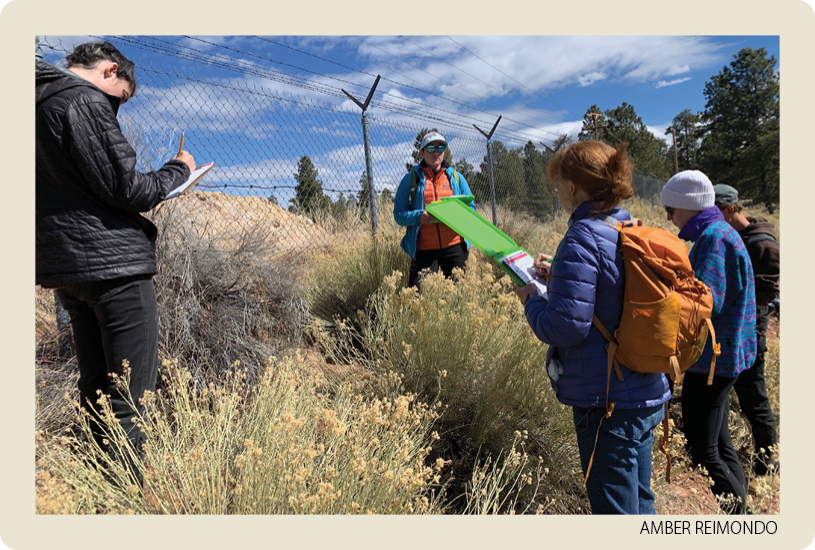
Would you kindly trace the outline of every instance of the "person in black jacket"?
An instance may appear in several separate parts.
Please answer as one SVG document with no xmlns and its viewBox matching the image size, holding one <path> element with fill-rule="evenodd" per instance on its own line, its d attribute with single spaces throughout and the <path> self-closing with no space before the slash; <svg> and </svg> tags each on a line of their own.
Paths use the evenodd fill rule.
<svg viewBox="0 0 815 550">
<path fill-rule="evenodd" d="M 158 322 L 156 296 L 152 276 L 156 273 L 155 246 L 157 227 L 139 214 L 157 206 L 171 190 L 185 182 L 195 166 L 193 156 L 183 151 L 155 172 L 141 173 L 135 170 L 136 154 L 123 135 L 116 117 L 120 105 L 128 101 L 136 91 L 134 64 L 109 43 L 81 43 L 66 58 L 66 70 L 38 60 L 36 69 L 36 283 L 45 288 L 54 288 L 70 317 L 80 375 L 79 388 L 81 405 L 94 417 L 100 392 L 111 396 L 112 409 L 135 449 L 140 451 L 144 436 L 134 422 L 137 412 L 117 390 L 110 374 L 123 375 L 127 364 L 130 376 L 129 390 L 136 404 L 146 390 L 155 391 L 158 362 Z M 94 440 L 104 448 L 108 436 L 99 424 L 94 423 Z"/>
<path fill-rule="evenodd" d="M 765 354 L 767 350 L 766 335 L 769 318 L 770 304 L 779 297 L 780 263 L 780 248 L 773 224 L 763 217 L 746 217 L 736 189 L 726 184 L 718 184 L 714 186 L 715 204 L 722 212 L 725 219 L 741 236 L 751 260 L 754 273 L 757 309 L 756 320 L 757 349 L 755 362 L 751 368 L 740 373 L 734 386 L 741 409 L 751 425 L 756 456 L 753 466 L 754 472 L 760 476 L 779 472 L 776 449 L 777 441 L 777 421 L 771 407 L 767 393 L 765 379 Z"/>
</svg>

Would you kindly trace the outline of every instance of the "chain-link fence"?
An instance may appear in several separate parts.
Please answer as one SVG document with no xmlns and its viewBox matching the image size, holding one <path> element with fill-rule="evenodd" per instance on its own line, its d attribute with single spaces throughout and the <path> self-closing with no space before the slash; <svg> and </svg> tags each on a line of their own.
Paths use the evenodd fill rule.
<svg viewBox="0 0 815 550">
<path fill-rule="evenodd" d="M 368 211 L 368 179 L 360 109 L 346 109 L 275 91 L 267 78 L 247 76 L 231 79 L 212 78 L 152 65 L 131 57 L 137 67 L 138 93 L 118 115 L 124 133 L 137 151 L 140 171 L 157 169 L 175 154 L 182 131 L 185 137 L 184 148 L 193 154 L 198 164 L 215 161 L 216 166 L 193 192 L 171 202 L 176 213 L 214 234 L 259 231 L 275 237 L 279 245 L 300 248 L 320 241 L 325 233 L 316 212 L 353 207 L 375 229 L 376 221 Z M 499 128 L 489 142 L 476 130 L 464 114 L 459 122 L 407 111 L 389 112 L 373 104 L 368 119 L 372 188 L 385 206 L 375 213 L 379 220 L 393 216 L 389 206 L 401 179 L 418 159 L 417 137 L 432 128 L 445 135 L 449 143 L 448 161 L 467 179 L 481 213 L 501 226 L 501 219 L 495 219 L 495 205 L 542 219 L 550 217 L 558 209 L 556 197 L 545 183 L 545 167 L 552 153 L 548 147 Z M 59 66 L 71 46 L 42 36 L 39 43 L 43 59 Z M 638 196 L 651 197 L 660 192 L 662 181 L 637 173 L 634 185 Z"/>
</svg>

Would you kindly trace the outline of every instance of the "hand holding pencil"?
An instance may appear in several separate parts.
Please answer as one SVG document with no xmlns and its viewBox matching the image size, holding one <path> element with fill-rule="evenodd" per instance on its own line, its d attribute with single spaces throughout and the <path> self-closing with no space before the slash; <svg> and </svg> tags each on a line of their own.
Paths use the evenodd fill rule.
<svg viewBox="0 0 815 550">
<path fill-rule="evenodd" d="M 536 274 L 540 277 L 545 277 L 549 273 L 551 266 L 551 262 L 554 257 L 541 253 L 536 256 L 534 263 L 535 270 Z"/>
<path fill-rule="evenodd" d="M 180 142 L 179 147 L 178 154 L 172 160 L 179 160 L 185 163 L 189 168 L 190 172 L 194 171 L 196 166 L 193 156 L 189 153 L 183 150 L 184 138 L 184 134 L 182 133 Z"/>
</svg>

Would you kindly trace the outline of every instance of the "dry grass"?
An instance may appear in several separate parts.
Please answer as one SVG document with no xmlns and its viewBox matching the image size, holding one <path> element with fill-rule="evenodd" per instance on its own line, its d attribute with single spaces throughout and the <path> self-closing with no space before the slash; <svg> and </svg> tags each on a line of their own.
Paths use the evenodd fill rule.
<svg viewBox="0 0 815 550">
<path fill-rule="evenodd" d="M 301 356 L 271 360 L 258 384 L 248 384 L 245 370 L 235 367 L 218 382 L 198 389 L 190 372 L 169 361 L 161 366 L 165 390 L 144 398 L 149 411 L 139 424 L 147 434 L 144 460 L 135 459 L 146 472 L 144 486 L 140 487 L 123 467 L 96 446 L 69 438 L 49 439 L 42 435 L 38 440 L 38 513 L 288 514 L 311 513 L 434 513 L 442 511 L 437 497 L 445 464 L 425 465 L 435 412 L 409 395 L 400 395 L 395 400 L 371 399 L 350 383 L 328 389 L 316 366 L 306 364 Z M 124 433 L 107 407 L 105 411 L 113 450 L 127 454 Z M 85 431 L 89 430 L 82 414 L 74 421 Z"/>
<path fill-rule="evenodd" d="M 179 358 L 162 366 L 163 384 L 143 425 L 148 432 L 145 488 L 132 487 L 128 474 L 96 449 L 62 438 L 68 427 L 83 424 L 75 409 L 76 359 L 58 359 L 51 292 L 37 291 L 37 512 L 48 513 L 584 513 L 587 509 L 570 412 L 555 400 L 543 367 L 546 348 L 530 332 L 508 279 L 499 279 L 491 261 L 474 249 L 465 275 L 454 282 L 438 276 L 427 277 L 422 292 L 403 288 L 409 260 L 397 245 L 405 229 L 394 226 L 387 206 L 381 206 L 379 239 L 371 241 L 365 213 L 345 213 L 346 218 L 317 220 L 325 236 L 310 270 L 289 272 L 270 262 L 259 239 L 247 234 L 227 247 L 205 236 L 160 244 L 162 273 L 155 279 L 162 295 L 162 356 Z M 684 449 L 678 391 L 671 405 L 673 484 L 664 483 L 664 459 L 655 446 L 653 483 L 659 514 L 719 513 L 703 475 L 693 470 Z M 553 253 L 566 229 L 565 215 L 544 223 L 501 210 L 501 227 L 531 253 Z M 266 364 L 267 357 L 299 344 L 306 324 L 301 292 L 315 314 L 327 320 L 344 319 L 328 334 L 324 326 L 311 328 L 328 360 L 313 352 Z M 751 479 L 751 508 L 757 513 L 778 513 L 778 478 Z M 766 372 L 771 403 L 779 418 L 780 340 L 769 338 Z M 624 205 L 635 218 L 674 231 L 659 205 L 635 198 Z M 753 440 L 734 400 L 730 417 L 734 442 L 748 469 Z M 245 368 L 226 368 L 240 358 Z"/>
<path fill-rule="evenodd" d="M 246 230 L 239 234 L 230 234 L 227 241 L 212 237 L 197 226 L 183 224 L 169 208 L 156 216 L 160 239 L 157 248 L 158 274 L 154 277 L 159 311 L 159 348 L 161 357 L 177 359 L 194 370 L 201 369 L 200 378 L 215 377 L 236 360 L 258 372 L 262 370 L 267 358 L 289 347 L 298 345 L 306 319 L 306 310 L 298 283 L 302 267 L 271 254 L 266 235 L 258 228 Z"/>
<path fill-rule="evenodd" d="M 386 372 L 396 372 L 405 386 L 424 401 L 444 403 L 443 413 L 438 422 L 441 441 L 438 447 L 441 456 L 453 462 L 458 479 L 450 491 L 461 490 L 476 464 L 478 454 L 495 457 L 511 448 L 517 429 L 528 430 L 529 438 L 524 445 L 524 451 L 542 457 L 542 467 L 559 474 L 542 479 L 539 493 L 528 495 L 528 503 L 546 494 L 556 502 L 548 508 L 563 513 L 577 512 L 583 505 L 575 440 L 569 410 L 554 399 L 544 367 L 546 348 L 529 330 L 520 304 L 514 294 L 508 276 L 496 281 L 490 265 L 479 252 L 471 256 L 464 274 L 454 275 L 455 282 L 438 273 L 425 277 L 421 291 L 400 287 L 400 273 L 390 276 L 369 303 L 369 312 L 358 319 L 359 330 L 345 323 L 337 334 L 316 331 L 317 339 L 334 362 L 361 364 L 377 378 Z"/>
<path fill-rule="evenodd" d="M 684 436 L 677 426 L 681 427 L 681 384 L 675 390 L 670 409 L 671 437 L 669 448 L 672 458 L 672 483 L 668 484 L 665 478 L 665 459 L 657 447 L 661 439 L 661 429 L 655 433 L 653 488 L 657 496 L 657 511 L 661 514 L 722 514 L 723 510 L 708 489 L 709 479 L 700 471 L 694 469 L 684 447 Z M 750 425 L 740 410 L 734 391 L 731 396 L 729 425 L 734 446 L 742 460 L 743 469 L 749 485 L 748 504 L 754 514 L 780 514 L 780 475 L 756 476 L 752 473 L 753 461 L 763 458 L 755 455 Z M 779 447 L 777 451 L 780 457 L 781 424 L 779 383 L 780 379 L 780 338 L 768 338 L 768 350 L 765 356 L 765 377 L 769 400 L 778 422 Z"/>
<path fill-rule="evenodd" d="M 440 405 L 430 407 L 409 394 L 400 394 L 393 399 L 372 397 L 364 385 L 350 378 L 333 385 L 320 374 L 324 366 L 299 356 L 271 359 L 257 384 L 248 383 L 245 370 L 236 365 L 217 382 L 200 388 L 189 371 L 168 360 L 161 369 L 165 389 L 144 397 L 147 413 L 137 421 L 147 438 L 143 457 L 136 456 L 127 444 L 125 433 L 110 409 L 109 400 L 100 399 L 104 429 L 109 435 L 109 454 L 92 443 L 87 415 L 74 402 L 69 405 L 76 413 L 73 422 L 84 437 L 54 436 L 37 431 L 36 511 L 40 514 L 437 514 L 447 511 L 446 493 L 451 463 L 440 457 L 428 459 L 439 436 L 433 429 Z M 527 436 L 517 433 L 509 452 L 474 469 L 461 505 L 467 513 L 495 513 L 520 506 L 522 496 L 537 489 L 546 473 L 542 466 L 527 468 L 532 459 L 519 448 Z M 141 485 L 115 456 L 128 456 L 145 474 Z M 524 511 L 534 504 L 526 499 Z M 545 512 L 543 503 L 534 510 Z"/>
<path fill-rule="evenodd" d="M 381 234 L 374 238 L 369 235 L 361 235 L 355 240 L 338 239 L 331 253 L 314 256 L 313 268 L 306 277 L 304 297 L 308 304 L 311 315 L 330 325 L 340 320 L 356 319 L 358 311 L 364 311 L 369 299 L 381 285 L 385 277 L 397 270 L 404 274 L 399 284 L 406 285 L 410 259 L 399 247 L 399 235 L 393 232 L 389 234 Z"/>
</svg>

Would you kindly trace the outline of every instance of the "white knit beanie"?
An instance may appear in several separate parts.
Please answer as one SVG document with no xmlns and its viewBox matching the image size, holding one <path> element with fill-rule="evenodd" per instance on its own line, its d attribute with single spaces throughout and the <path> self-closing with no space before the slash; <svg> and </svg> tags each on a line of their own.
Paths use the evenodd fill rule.
<svg viewBox="0 0 815 550">
<path fill-rule="evenodd" d="M 694 211 L 701 211 L 714 206 L 715 194 L 712 183 L 703 172 L 696 170 L 686 170 L 678 173 L 671 177 L 662 189 L 661 198 L 662 204 L 666 206 Z"/>
</svg>

